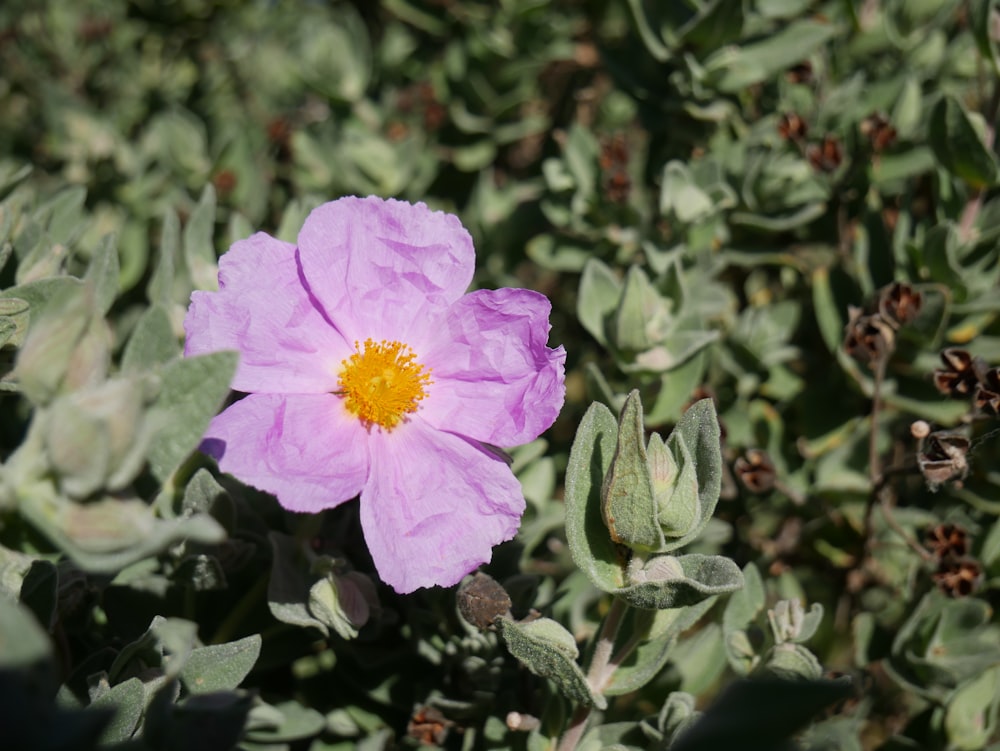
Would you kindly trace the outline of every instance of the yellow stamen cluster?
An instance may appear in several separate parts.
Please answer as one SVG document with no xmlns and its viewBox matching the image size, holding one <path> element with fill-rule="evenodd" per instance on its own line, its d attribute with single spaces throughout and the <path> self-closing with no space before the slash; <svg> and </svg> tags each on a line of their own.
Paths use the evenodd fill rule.
<svg viewBox="0 0 1000 751">
<path fill-rule="evenodd" d="M 419 402 L 427 396 L 426 387 L 432 383 L 429 370 L 416 361 L 416 356 L 408 346 L 397 341 L 375 341 L 369 338 L 361 345 L 355 341 L 356 352 L 342 362 L 338 392 L 346 397 L 345 407 L 368 425 L 375 424 L 387 429 L 393 428 L 408 414 L 416 411 Z"/>
</svg>

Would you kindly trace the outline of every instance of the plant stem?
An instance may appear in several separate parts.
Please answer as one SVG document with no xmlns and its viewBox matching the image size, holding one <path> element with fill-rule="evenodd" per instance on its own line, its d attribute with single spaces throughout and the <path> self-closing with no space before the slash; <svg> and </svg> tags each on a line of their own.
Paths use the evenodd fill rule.
<svg viewBox="0 0 1000 751">
<path fill-rule="evenodd" d="M 620 660 L 612 661 L 614 644 L 627 607 L 622 600 L 615 597 L 601 627 L 587 674 L 587 682 L 593 692 L 598 695 L 602 692 Z M 566 730 L 561 738 L 557 748 L 558 751 L 574 751 L 583 735 L 592 710 L 591 705 L 581 705 L 575 711 Z"/>
<path fill-rule="evenodd" d="M 873 530 L 873 509 L 883 483 L 878 448 L 878 432 L 881 404 L 881 393 L 888 357 L 888 352 L 882 354 L 875 364 L 874 383 L 873 387 L 868 452 L 869 478 L 871 485 L 871 491 L 866 506 L 864 520 L 864 539 L 865 555 L 869 551 Z"/>
</svg>

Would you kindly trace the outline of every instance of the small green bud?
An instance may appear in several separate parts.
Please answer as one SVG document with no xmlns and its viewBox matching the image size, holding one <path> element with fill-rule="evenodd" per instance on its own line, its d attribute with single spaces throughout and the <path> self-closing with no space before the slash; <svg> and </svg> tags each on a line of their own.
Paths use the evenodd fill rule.
<svg viewBox="0 0 1000 751">
<path fill-rule="evenodd" d="M 654 496 L 658 511 L 658 520 L 664 535 L 668 537 L 682 537 L 694 529 L 701 521 L 701 509 L 698 493 L 698 485 L 694 462 L 682 437 L 673 433 L 665 444 L 655 433 L 650 440 L 649 454 L 651 475 L 653 479 Z"/>
</svg>

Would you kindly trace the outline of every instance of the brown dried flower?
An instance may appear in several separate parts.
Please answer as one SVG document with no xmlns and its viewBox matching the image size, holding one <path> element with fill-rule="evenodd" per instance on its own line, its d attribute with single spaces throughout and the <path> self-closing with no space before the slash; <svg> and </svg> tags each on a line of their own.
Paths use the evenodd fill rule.
<svg viewBox="0 0 1000 751">
<path fill-rule="evenodd" d="M 975 390 L 974 403 L 977 409 L 986 414 L 995 417 L 1000 416 L 1000 368 L 992 368 L 981 374 L 981 379 Z"/>
<path fill-rule="evenodd" d="M 861 309 L 853 306 L 849 310 L 849 320 L 845 330 L 844 347 L 847 353 L 856 359 L 871 365 L 884 357 L 893 350 L 895 343 L 895 330 L 880 314 L 864 315 Z"/>
<path fill-rule="evenodd" d="M 978 561 L 970 558 L 950 557 L 941 560 L 932 578 L 940 590 L 950 597 L 965 597 L 971 595 L 978 589 L 983 577 L 982 568 Z"/>
<path fill-rule="evenodd" d="M 602 172 L 602 182 L 604 193 L 607 199 L 613 203 L 625 203 L 628 199 L 632 186 L 632 182 L 627 170 L 629 155 L 628 143 L 624 133 L 618 133 L 611 137 L 602 139 L 599 162 Z"/>
<path fill-rule="evenodd" d="M 984 362 L 979 358 L 972 357 L 967 351 L 956 348 L 949 348 L 941 352 L 940 357 L 945 367 L 934 371 L 933 376 L 934 385 L 941 392 L 955 398 L 967 398 L 972 395 L 981 381 L 986 367 Z"/>
<path fill-rule="evenodd" d="M 748 449 L 744 454 L 736 459 L 734 463 L 734 472 L 743 486 L 752 493 L 765 493 L 770 491 L 775 487 L 776 473 L 775 466 L 767 453 L 760 449 Z"/>
<path fill-rule="evenodd" d="M 416 709 L 407 726 L 407 735 L 425 746 L 440 746 L 444 743 L 449 729 L 454 723 L 446 718 L 436 707 L 424 706 Z"/>
<path fill-rule="evenodd" d="M 939 431 L 928 436 L 922 452 L 918 456 L 918 465 L 928 485 L 933 489 L 948 481 L 964 479 L 968 472 L 967 454 L 970 447 L 970 440 L 962 434 Z"/>
<path fill-rule="evenodd" d="M 923 301 L 922 294 L 911 286 L 900 282 L 894 282 L 880 289 L 877 300 L 877 308 L 880 315 L 891 325 L 896 329 L 913 321 L 918 315 L 922 307 Z"/>
<path fill-rule="evenodd" d="M 806 155 L 814 169 L 828 173 L 833 172 L 840 167 L 843 161 L 843 148 L 840 140 L 832 134 L 826 134 L 820 144 L 811 144 L 806 151 Z"/>
<path fill-rule="evenodd" d="M 786 79 L 792 83 L 810 83 L 813 79 L 813 70 L 812 65 L 809 61 L 804 61 L 795 65 L 786 72 Z"/>
<path fill-rule="evenodd" d="M 791 112 L 782 114 L 778 122 L 778 131 L 783 140 L 800 141 L 805 139 L 808 133 L 808 124 L 798 114 Z"/>
<path fill-rule="evenodd" d="M 926 544 L 937 558 L 954 557 L 961 557 L 967 555 L 969 548 L 969 542 L 968 535 L 965 529 L 959 525 L 948 523 L 942 523 L 931 527 L 926 533 Z"/>
<path fill-rule="evenodd" d="M 859 127 L 861 134 L 867 137 L 874 153 L 880 153 L 895 143 L 897 136 L 897 131 L 885 116 L 879 113 L 874 113 L 863 120 Z"/>
</svg>

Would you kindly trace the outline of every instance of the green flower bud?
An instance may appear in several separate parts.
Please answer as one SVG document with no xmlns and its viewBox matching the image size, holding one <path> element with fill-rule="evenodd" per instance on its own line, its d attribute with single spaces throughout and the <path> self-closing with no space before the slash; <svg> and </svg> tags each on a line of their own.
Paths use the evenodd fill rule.
<svg viewBox="0 0 1000 751">
<path fill-rule="evenodd" d="M 131 482 L 141 469 L 152 432 L 144 419 L 142 390 L 138 382 L 130 379 L 115 379 L 94 387 L 64 395 L 55 401 L 46 415 L 45 448 L 52 467 L 58 477 L 63 492 L 74 497 L 84 497 L 102 488 L 114 491 L 119 490 Z"/>
<path fill-rule="evenodd" d="M 37 321 L 30 326 L 23 345 L 18 354 L 15 375 L 25 395 L 37 405 L 46 405 L 59 395 L 102 381 L 106 375 L 110 360 L 110 334 L 106 323 L 93 307 L 89 294 L 81 293 L 69 296 L 59 308 L 51 308 Z"/>
<path fill-rule="evenodd" d="M 698 495 L 698 486 L 694 463 L 682 438 L 677 435 L 671 435 L 666 444 L 658 434 L 652 434 L 647 451 L 658 522 L 664 535 L 671 538 L 682 537 L 694 529 L 701 521 L 701 508 Z"/>
</svg>

